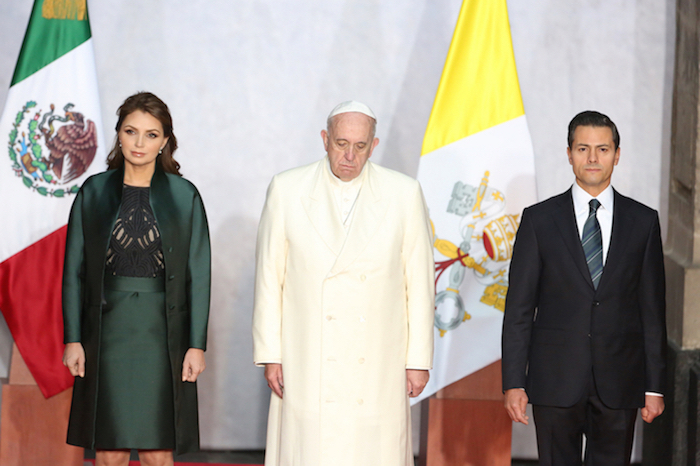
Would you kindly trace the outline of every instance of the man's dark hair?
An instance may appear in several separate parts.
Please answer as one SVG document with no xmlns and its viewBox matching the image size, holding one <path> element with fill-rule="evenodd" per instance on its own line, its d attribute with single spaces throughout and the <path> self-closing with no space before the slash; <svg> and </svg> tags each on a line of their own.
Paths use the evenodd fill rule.
<svg viewBox="0 0 700 466">
<path fill-rule="evenodd" d="M 615 123 L 607 116 L 596 111 L 592 111 L 584 111 L 576 115 L 569 124 L 568 131 L 568 147 L 572 148 L 573 141 L 576 128 L 580 126 L 607 127 L 611 129 L 614 145 L 614 149 L 617 150 L 620 142 L 620 137 Z"/>
</svg>

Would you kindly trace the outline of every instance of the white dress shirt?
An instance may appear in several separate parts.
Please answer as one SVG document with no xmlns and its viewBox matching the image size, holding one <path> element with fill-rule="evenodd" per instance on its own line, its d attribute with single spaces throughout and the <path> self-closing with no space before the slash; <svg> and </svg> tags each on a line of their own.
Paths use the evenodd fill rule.
<svg viewBox="0 0 700 466">
<path fill-rule="evenodd" d="M 601 229 L 602 241 L 602 253 L 603 265 L 605 265 L 610 242 L 612 228 L 614 201 L 612 185 L 608 185 L 599 195 L 595 197 L 601 205 L 598 209 L 596 215 Z M 572 193 L 575 215 L 579 234 L 579 238 L 582 238 L 584 226 L 589 214 L 590 208 L 589 203 L 594 197 L 589 194 L 576 183 L 574 183 L 572 189 Z"/>
</svg>

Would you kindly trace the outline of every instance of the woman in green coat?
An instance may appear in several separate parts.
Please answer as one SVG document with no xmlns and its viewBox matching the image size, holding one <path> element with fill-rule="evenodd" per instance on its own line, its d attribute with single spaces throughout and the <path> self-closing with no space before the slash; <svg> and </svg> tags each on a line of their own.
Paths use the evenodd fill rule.
<svg viewBox="0 0 700 466">
<path fill-rule="evenodd" d="M 130 449 L 137 449 L 143 466 L 173 465 L 173 451 L 180 453 L 198 450 L 199 442 L 196 378 L 204 369 L 210 293 L 210 249 L 208 228 L 203 204 L 196 188 L 180 176 L 178 163 L 172 158 L 177 146 L 168 107 L 152 93 L 138 93 L 128 98 L 118 110 L 117 137 L 108 158 L 108 170 L 85 181 L 73 204 L 69 219 L 63 282 L 63 302 L 65 341 L 64 363 L 75 377 L 67 443 L 97 450 L 96 466 L 128 465 Z"/>
</svg>

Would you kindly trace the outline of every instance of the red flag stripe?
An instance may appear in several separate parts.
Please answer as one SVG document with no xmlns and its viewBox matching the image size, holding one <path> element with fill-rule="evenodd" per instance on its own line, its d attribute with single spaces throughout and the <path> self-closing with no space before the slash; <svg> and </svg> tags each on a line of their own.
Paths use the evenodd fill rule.
<svg viewBox="0 0 700 466">
<path fill-rule="evenodd" d="M 20 352 L 23 358 L 44 396 L 48 398 L 72 386 L 73 378 L 62 364 L 63 344 L 63 328 L 61 296 L 62 275 L 67 227 L 64 226 L 4 261 L 0 265 L 0 308 Z"/>
</svg>

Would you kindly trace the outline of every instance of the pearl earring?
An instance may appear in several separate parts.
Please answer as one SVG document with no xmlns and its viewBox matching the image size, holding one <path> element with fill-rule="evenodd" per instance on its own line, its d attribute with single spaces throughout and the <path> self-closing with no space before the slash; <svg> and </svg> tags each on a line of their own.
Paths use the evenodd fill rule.
<svg viewBox="0 0 700 466">
<path fill-rule="evenodd" d="M 162 155 L 162 149 L 163 151 L 162 147 L 159 151 L 159 155 Z"/>
</svg>

